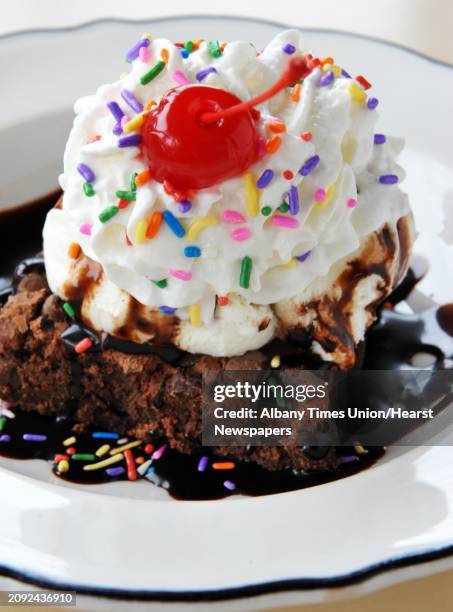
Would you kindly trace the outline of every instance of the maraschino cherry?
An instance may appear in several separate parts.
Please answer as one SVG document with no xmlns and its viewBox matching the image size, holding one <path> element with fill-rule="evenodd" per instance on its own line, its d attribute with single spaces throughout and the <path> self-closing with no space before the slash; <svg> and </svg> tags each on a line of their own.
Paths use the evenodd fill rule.
<svg viewBox="0 0 453 612">
<path fill-rule="evenodd" d="M 159 182 L 169 184 L 179 193 L 205 188 L 242 174 L 256 161 L 258 154 L 258 135 L 254 118 L 254 106 L 272 97 L 282 89 L 306 76 L 311 71 L 303 58 L 293 58 L 280 78 L 270 89 L 251 100 L 244 102 L 231 93 L 219 88 L 194 84 L 171 89 L 162 99 L 159 105 L 145 116 L 142 132 L 142 151 L 153 178 Z"/>
</svg>

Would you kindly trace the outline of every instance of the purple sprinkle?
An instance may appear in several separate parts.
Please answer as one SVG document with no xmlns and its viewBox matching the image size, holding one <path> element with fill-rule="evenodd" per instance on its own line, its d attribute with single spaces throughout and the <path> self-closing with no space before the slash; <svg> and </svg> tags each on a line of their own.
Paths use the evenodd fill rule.
<svg viewBox="0 0 453 612">
<path fill-rule="evenodd" d="M 308 159 L 307 159 L 300 169 L 299 172 L 302 176 L 306 176 L 313 172 L 314 170 L 318 165 L 320 161 L 320 157 L 317 155 L 315 155 Z"/>
<path fill-rule="evenodd" d="M 293 186 L 291 186 L 288 197 L 289 201 L 290 212 L 292 215 L 296 215 L 299 211 L 299 195 L 297 187 Z"/>
<path fill-rule="evenodd" d="M 354 455 L 348 455 L 346 456 L 341 456 L 339 460 L 340 464 L 344 464 L 353 462 L 359 460 L 358 456 Z"/>
<path fill-rule="evenodd" d="M 122 128 L 120 123 L 116 123 L 114 126 L 113 131 L 114 134 L 118 136 L 122 134 L 123 132 Z"/>
<path fill-rule="evenodd" d="M 205 69 L 200 71 L 195 75 L 197 80 L 200 82 L 204 80 L 209 74 L 213 73 L 217 73 L 217 70 L 213 67 L 209 67 Z"/>
<path fill-rule="evenodd" d="M 352 78 L 351 75 L 345 70 L 343 68 L 341 73 L 343 77 L 344 76 L 346 78 L 350 78 L 348 79 Z"/>
<path fill-rule="evenodd" d="M 384 144 L 386 141 L 386 136 L 383 134 L 375 134 L 374 137 L 374 144 L 377 145 Z"/>
<path fill-rule="evenodd" d="M 84 179 L 88 182 L 94 182 L 96 177 L 95 178 L 95 174 L 93 171 L 88 165 L 81 163 L 77 166 L 78 173 L 79 172 Z"/>
<path fill-rule="evenodd" d="M 189 211 L 192 207 L 192 203 L 188 200 L 184 200 L 179 203 L 179 209 L 181 213 L 185 213 Z"/>
<path fill-rule="evenodd" d="M 236 488 L 236 484 L 229 480 L 227 480 L 223 483 L 225 488 L 231 491 L 234 491 Z"/>
<path fill-rule="evenodd" d="M 142 112 L 143 110 L 143 106 L 136 98 L 133 93 L 126 89 L 125 89 L 121 91 L 121 95 L 122 97 L 125 101 L 132 109 L 138 113 Z"/>
<path fill-rule="evenodd" d="M 287 54 L 290 55 L 294 54 L 296 51 L 296 47 L 293 45 L 289 43 L 287 43 L 282 47 L 282 51 Z"/>
<path fill-rule="evenodd" d="M 22 436 L 24 441 L 42 442 L 46 441 L 47 437 L 46 435 L 36 434 L 31 434 L 27 433 Z"/>
<path fill-rule="evenodd" d="M 203 472 L 206 470 L 209 460 L 208 456 L 203 456 L 199 461 L 198 466 L 198 470 L 199 472 Z"/>
<path fill-rule="evenodd" d="M 0 442 L 10 442 L 11 438 L 10 435 L 6 434 L 0 436 Z"/>
<path fill-rule="evenodd" d="M 379 104 L 379 100 L 376 98 L 373 97 L 368 99 L 367 105 L 370 110 L 374 110 Z"/>
<path fill-rule="evenodd" d="M 390 174 L 388 175 L 383 175 L 379 177 L 379 181 L 381 184 L 390 185 L 398 183 L 399 180 L 397 175 Z"/>
<path fill-rule="evenodd" d="M 331 71 L 327 71 L 321 78 L 319 82 L 320 87 L 321 86 L 326 86 L 330 85 L 333 81 L 335 76 L 333 72 Z"/>
<path fill-rule="evenodd" d="M 137 58 L 139 54 L 140 48 L 149 46 L 150 42 L 148 38 L 144 38 L 142 39 L 141 39 L 131 48 L 127 54 L 126 58 L 129 62 Z"/>
<path fill-rule="evenodd" d="M 309 256 L 311 252 L 311 250 L 308 251 L 298 256 L 296 256 L 296 258 L 299 262 L 303 263 Z"/>
<path fill-rule="evenodd" d="M 118 139 L 118 147 L 123 148 L 131 146 L 137 146 L 141 143 L 141 138 L 140 134 L 133 134 L 125 136 L 124 136 Z"/>
<path fill-rule="evenodd" d="M 272 180 L 274 176 L 274 171 L 271 169 L 266 169 L 261 175 L 257 181 L 256 184 L 257 188 L 262 189 L 263 189 L 269 185 Z"/>
<path fill-rule="evenodd" d="M 169 314 L 170 315 L 175 313 L 176 309 L 177 308 L 173 308 L 164 305 L 159 308 L 159 311 L 165 314 Z"/>
<path fill-rule="evenodd" d="M 124 114 L 117 102 L 111 101 L 107 103 L 107 106 L 110 111 L 118 123 L 120 123 L 122 118 Z"/>
<path fill-rule="evenodd" d="M 119 476 L 125 472 L 125 471 L 124 467 L 120 467 L 122 466 L 118 467 L 108 468 L 107 467 L 106 472 L 110 477 L 115 477 Z"/>
</svg>

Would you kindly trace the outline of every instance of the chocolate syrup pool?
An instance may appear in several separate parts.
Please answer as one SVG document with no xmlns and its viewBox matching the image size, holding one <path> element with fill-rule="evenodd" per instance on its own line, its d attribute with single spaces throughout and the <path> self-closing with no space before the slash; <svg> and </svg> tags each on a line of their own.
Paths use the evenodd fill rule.
<svg viewBox="0 0 453 612">
<path fill-rule="evenodd" d="M 214 455 L 205 448 L 189 456 L 169 448 L 165 440 L 151 437 L 126 452 L 129 461 L 121 461 L 94 471 L 84 469 L 90 464 L 111 457 L 111 451 L 136 440 L 121 440 L 116 433 L 90 430 L 81 434 L 73 431 L 74 423 L 67 417 L 48 417 L 26 412 L 15 406 L 12 410 L 14 418 L 7 411 L 0 418 L 0 455 L 18 459 L 40 458 L 49 461 L 56 476 L 76 483 L 93 484 L 119 480 L 133 480 L 143 475 L 151 483 L 165 489 L 175 498 L 187 500 L 217 499 L 236 493 L 251 495 L 263 495 L 301 489 L 349 476 L 372 465 L 384 453 L 382 448 L 361 449 L 345 447 L 335 449 L 341 463 L 335 471 L 310 473 L 291 470 L 269 471 L 253 463 L 235 461 Z M 453 354 L 453 303 L 437 307 L 415 315 L 404 315 L 393 310 L 393 306 L 404 300 L 427 270 L 419 261 L 409 271 L 406 278 L 388 299 L 381 310 L 378 320 L 368 332 L 362 360 L 365 369 L 388 369 L 410 367 L 417 354 L 429 355 L 430 368 L 450 367 Z M 35 255 L 41 249 L 41 230 L 46 212 L 59 197 L 56 193 L 29 205 L 0 215 L 0 236 L 2 247 L 0 263 L 0 308 L 22 275 L 33 270 L 43 270 L 43 260 Z M 282 343 L 270 350 L 274 355 L 277 348 L 282 356 L 282 366 L 297 367 L 300 353 L 296 344 Z M 312 459 L 320 459 L 329 452 L 330 447 L 304 447 L 303 451 Z M 134 352 L 134 345 L 111 339 L 103 347 Z M 161 358 L 174 362 L 179 357 L 175 351 L 162 349 Z M 99 457 L 99 448 L 108 444 L 110 448 Z M 231 469 L 212 469 L 215 462 Z M 157 347 L 149 347 L 149 352 L 155 352 Z M 143 352 L 143 347 L 137 347 L 137 352 Z"/>
</svg>

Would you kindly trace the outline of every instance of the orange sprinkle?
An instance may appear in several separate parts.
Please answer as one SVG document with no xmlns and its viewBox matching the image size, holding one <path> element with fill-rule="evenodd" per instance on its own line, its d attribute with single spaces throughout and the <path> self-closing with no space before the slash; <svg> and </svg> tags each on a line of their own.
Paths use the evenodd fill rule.
<svg viewBox="0 0 453 612">
<path fill-rule="evenodd" d="M 223 52 L 228 43 L 226 42 L 224 42 L 220 44 L 219 47 L 222 52 Z"/>
<path fill-rule="evenodd" d="M 155 105 L 156 107 L 156 101 L 154 100 L 149 100 L 144 106 L 144 110 L 146 111 L 150 111 Z"/>
<path fill-rule="evenodd" d="M 74 349 L 77 354 L 81 354 L 85 352 L 90 349 L 93 345 L 93 341 L 90 338 L 86 338 L 78 342 L 74 348 Z"/>
<path fill-rule="evenodd" d="M 305 141 L 308 142 L 312 140 L 312 134 L 309 132 L 304 132 L 301 134 L 301 138 Z"/>
<path fill-rule="evenodd" d="M 71 446 L 72 447 L 67 448 L 66 451 L 67 455 L 72 455 L 77 453 L 76 448 Z"/>
<path fill-rule="evenodd" d="M 127 234 L 127 232 L 125 236 L 126 240 L 126 244 L 129 246 L 132 246 L 132 243 L 129 238 Z"/>
<path fill-rule="evenodd" d="M 169 53 L 168 49 L 165 48 L 161 50 L 160 55 L 163 62 L 167 63 L 169 59 Z"/>
<path fill-rule="evenodd" d="M 334 58 L 329 56 L 321 60 L 321 65 L 323 66 L 327 64 L 328 64 L 335 65 Z"/>
<path fill-rule="evenodd" d="M 97 134 L 95 134 L 86 140 L 86 144 L 90 144 L 97 141 L 101 140 L 101 135 Z"/>
<path fill-rule="evenodd" d="M 147 227 L 146 233 L 146 237 L 150 239 L 154 237 L 157 233 L 159 229 L 162 219 L 162 213 L 159 211 L 155 211 L 152 215 Z"/>
<path fill-rule="evenodd" d="M 198 49 L 200 45 L 203 41 L 205 39 L 201 38 L 199 38 L 195 41 L 193 41 L 194 49 Z"/>
<path fill-rule="evenodd" d="M 235 467 L 235 463 L 231 462 L 214 462 L 212 465 L 213 469 L 218 470 L 227 470 L 234 469 Z"/>
<path fill-rule="evenodd" d="M 229 302 L 229 298 L 226 296 L 218 296 L 217 299 L 217 304 L 220 306 L 224 306 L 228 304 Z"/>
<path fill-rule="evenodd" d="M 270 154 L 275 153 L 280 147 L 282 143 L 282 141 L 280 137 L 279 136 L 275 136 L 267 140 L 265 148 L 267 153 Z"/>
<path fill-rule="evenodd" d="M 297 102 L 300 100 L 301 88 L 301 87 L 300 83 L 297 83 L 294 87 L 292 91 L 291 96 L 292 101 Z"/>
<path fill-rule="evenodd" d="M 269 130 L 275 133 L 281 133 L 286 131 L 286 127 L 284 123 L 280 121 L 273 121 L 268 124 L 268 126 Z"/>
<path fill-rule="evenodd" d="M 131 201 L 130 200 L 126 200 L 120 199 L 118 202 L 118 208 L 120 209 L 124 209 L 128 207 L 131 203 Z"/>
<path fill-rule="evenodd" d="M 151 180 L 151 176 L 150 171 L 146 170 L 136 175 L 135 182 L 135 183 L 137 187 L 141 187 L 142 186 Z"/>
<path fill-rule="evenodd" d="M 77 243 L 71 243 L 68 248 L 68 256 L 72 259 L 76 259 L 79 257 L 81 249 L 80 245 Z"/>
<path fill-rule="evenodd" d="M 140 465 L 144 463 L 145 460 L 143 456 L 140 456 L 135 459 L 136 464 Z"/>
</svg>

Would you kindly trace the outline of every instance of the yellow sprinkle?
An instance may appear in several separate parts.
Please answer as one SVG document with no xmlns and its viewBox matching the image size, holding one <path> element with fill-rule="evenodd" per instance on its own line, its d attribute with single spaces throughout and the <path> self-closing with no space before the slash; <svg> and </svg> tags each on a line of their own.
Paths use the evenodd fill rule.
<svg viewBox="0 0 453 612">
<path fill-rule="evenodd" d="M 354 444 L 354 448 L 357 454 L 365 454 L 368 452 L 363 446 L 363 445 L 357 442 Z"/>
<path fill-rule="evenodd" d="M 280 367 L 281 363 L 281 358 L 279 355 L 275 355 L 271 360 L 270 364 L 271 368 L 273 368 L 275 369 Z"/>
<path fill-rule="evenodd" d="M 328 63 L 323 66 L 322 70 L 325 72 L 331 71 L 336 76 L 334 77 L 338 77 L 341 76 L 342 72 L 342 68 L 339 66 Z"/>
<path fill-rule="evenodd" d="M 58 472 L 63 473 L 68 472 L 69 470 L 69 465 L 68 461 L 64 460 L 63 460 L 58 463 L 57 468 Z"/>
<path fill-rule="evenodd" d="M 364 103 L 366 99 L 366 95 L 364 91 L 357 83 L 354 82 L 349 85 L 348 90 L 352 99 L 356 102 L 362 104 Z"/>
<path fill-rule="evenodd" d="M 344 139 L 341 144 L 341 148 L 343 159 L 346 163 L 351 163 L 354 157 L 356 148 L 356 140 L 351 136 Z"/>
<path fill-rule="evenodd" d="M 146 219 L 142 219 L 137 223 L 135 231 L 135 242 L 139 244 L 143 243 L 145 241 L 146 237 L 146 233 L 148 225 L 148 221 Z"/>
<path fill-rule="evenodd" d="M 138 113 L 134 118 L 129 121 L 124 125 L 123 130 L 124 133 L 128 133 L 139 130 L 143 123 L 145 113 Z"/>
<path fill-rule="evenodd" d="M 100 447 L 99 447 L 95 453 L 97 457 L 101 457 L 107 453 L 110 449 L 110 445 L 109 444 L 105 444 Z"/>
<path fill-rule="evenodd" d="M 150 41 L 154 40 L 153 39 L 152 35 L 149 33 L 143 33 L 141 37 L 142 38 L 146 38 Z"/>
<path fill-rule="evenodd" d="M 76 443 L 76 437 L 72 436 L 63 441 L 62 444 L 65 446 L 70 446 Z"/>
<path fill-rule="evenodd" d="M 110 451 L 110 455 L 115 455 L 129 449 L 134 448 L 142 444 L 142 441 L 138 440 L 123 445 L 116 448 Z"/>
<path fill-rule="evenodd" d="M 326 191 L 326 197 L 324 201 L 321 203 L 324 205 L 328 205 L 330 202 L 335 192 L 336 187 L 336 183 L 332 183 L 328 188 Z"/>
<path fill-rule="evenodd" d="M 258 190 L 256 186 L 256 180 L 251 172 L 247 172 L 244 176 L 245 189 L 246 197 L 246 211 L 249 216 L 253 217 L 258 215 L 259 211 L 259 195 Z"/>
<path fill-rule="evenodd" d="M 193 326 L 199 327 L 202 325 L 201 312 L 200 305 L 197 303 L 189 306 L 189 311 L 190 321 Z"/>
<path fill-rule="evenodd" d="M 216 225 L 218 223 L 215 217 L 211 216 L 198 217 L 191 225 L 190 225 L 185 237 L 190 242 L 196 240 L 200 232 L 204 229 L 210 226 Z"/>
<path fill-rule="evenodd" d="M 297 262 L 294 257 L 284 264 L 281 264 L 279 268 L 290 269 L 296 266 L 297 264 Z"/>
<path fill-rule="evenodd" d="M 107 467 L 122 460 L 124 455 L 120 452 L 120 453 L 114 455 L 106 459 L 96 463 L 84 465 L 83 470 L 86 471 L 92 471 Z"/>
</svg>

